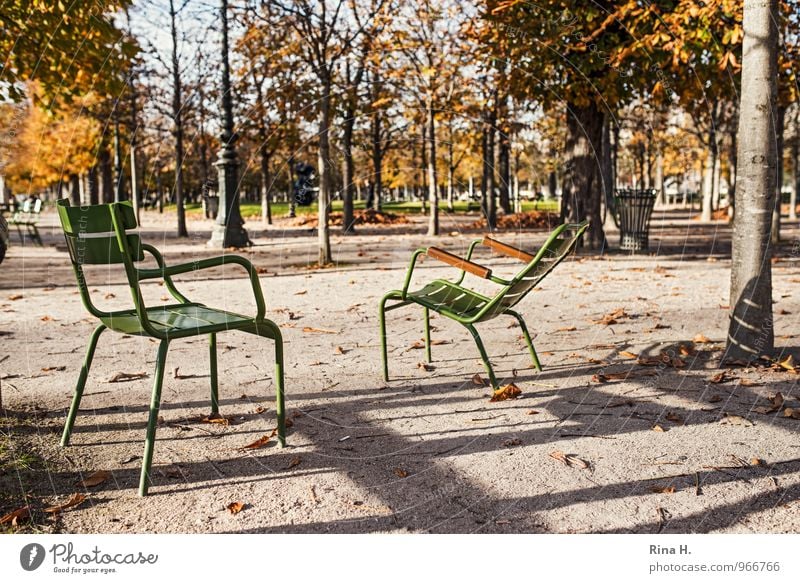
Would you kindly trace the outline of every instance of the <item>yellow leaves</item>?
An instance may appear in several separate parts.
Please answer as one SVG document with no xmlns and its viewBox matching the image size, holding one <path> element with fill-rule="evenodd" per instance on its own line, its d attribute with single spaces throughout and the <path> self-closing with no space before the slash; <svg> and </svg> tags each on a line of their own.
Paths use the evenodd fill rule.
<svg viewBox="0 0 800 583">
<path fill-rule="evenodd" d="M 512 383 L 502 387 L 496 391 L 494 393 L 489 402 L 497 402 L 506 400 L 511 399 L 515 399 L 521 395 L 522 393 L 521 389 L 514 384 Z"/>
</svg>

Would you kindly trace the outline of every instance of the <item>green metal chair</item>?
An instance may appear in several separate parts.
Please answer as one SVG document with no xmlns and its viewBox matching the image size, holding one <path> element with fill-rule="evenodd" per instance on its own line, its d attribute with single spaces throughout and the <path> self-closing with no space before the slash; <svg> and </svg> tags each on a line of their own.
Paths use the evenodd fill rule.
<svg viewBox="0 0 800 583">
<path fill-rule="evenodd" d="M 71 207 L 68 200 L 59 200 L 57 207 L 84 307 L 101 321 L 90 338 L 85 361 L 80 373 L 62 436 L 61 446 L 67 446 L 99 337 L 106 328 L 128 335 L 148 336 L 159 340 L 155 373 L 139 487 L 139 496 L 147 495 L 162 388 L 165 364 L 169 343 L 175 339 L 208 334 L 209 343 L 212 415 L 219 411 L 216 347 L 216 334 L 223 331 L 239 330 L 275 340 L 276 407 L 278 442 L 280 447 L 285 446 L 285 428 L 282 336 L 277 324 L 265 318 L 265 304 L 256 269 L 247 259 L 232 254 L 168 267 L 157 249 L 141 242 L 139 234 L 127 232 L 138 227 L 132 204 L 127 202 L 79 207 Z M 257 309 L 255 318 L 211 308 L 192 302 L 177 290 L 171 276 L 226 264 L 237 264 L 245 268 L 249 274 Z M 92 302 L 83 271 L 83 265 L 102 265 L 120 264 L 124 267 L 133 300 L 134 309 L 111 312 L 100 310 Z M 167 289 L 177 303 L 153 307 L 146 307 L 139 287 L 142 280 L 162 278 Z M 144 260 L 145 251 L 154 257 L 158 268 L 137 268 L 136 263 Z"/>
<path fill-rule="evenodd" d="M 541 372 L 541 366 L 524 320 L 513 308 L 574 249 L 578 241 L 588 226 L 588 221 L 577 224 L 564 224 L 555 229 L 535 256 L 529 253 L 488 237 L 476 240 L 470 244 L 466 258 L 462 258 L 435 247 L 417 249 L 413 254 L 402 289 L 390 291 L 384 295 L 380 303 L 379 313 L 384 380 L 389 381 L 385 312 L 414 303 L 423 306 L 426 356 L 431 363 L 431 351 L 429 314 L 431 310 L 462 324 L 468 329 L 476 343 L 493 389 L 498 390 L 499 386 L 485 349 L 475 325 L 502 315 L 509 315 L 517 319 L 530 352 L 535 368 Z M 408 291 L 416 261 L 422 254 L 455 267 L 461 271 L 460 277 L 455 281 L 440 279 L 435 280 L 416 291 Z M 497 253 L 525 262 L 526 266 L 509 281 L 493 275 L 491 269 L 471 261 L 474 248 L 480 244 L 485 245 Z M 494 296 L 490 297 L 461 286 L 467 272 L 502 286 Z M 398 301 L 386 307 L 387 301 Z"/>
</svg>

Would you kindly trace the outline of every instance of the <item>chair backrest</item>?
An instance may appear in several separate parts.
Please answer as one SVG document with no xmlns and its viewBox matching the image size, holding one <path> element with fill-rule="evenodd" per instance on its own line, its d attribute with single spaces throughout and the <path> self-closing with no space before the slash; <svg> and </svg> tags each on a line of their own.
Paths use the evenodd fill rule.
<svg viewBox="0 0 800 583">
<path fill-rule="evenodd" d="M 138 282 L 134 274 L 133 263 L 144 259 L 139 234 L 125 232 L 137 227 L 136 217 L 130 202 L 85 206 L 70 206 L 69 199 L 62 199 L 57 202 L 57 209 L 83 302 L 88 311 L 99 317 L 109 314 L 96 308 L 91 301 L 83 272 L 83 265 L 102 265 L 123 264 L 134 296 L 134 300 L 138 305 L 140 296 Z"/>
<path fill-rule="evenodd" d="M 555 229 L 533 259 L 512 279 L 510 284 L 495 295 L 489 303 L 482 309 L 478 319 L 482 320 L 491 318 L 502 313 L 516 305 L 564 259 L 573 251 L 583 233 L 588 227 L 588 220 L 578 224 L 564 224 Z"/>
</svg>

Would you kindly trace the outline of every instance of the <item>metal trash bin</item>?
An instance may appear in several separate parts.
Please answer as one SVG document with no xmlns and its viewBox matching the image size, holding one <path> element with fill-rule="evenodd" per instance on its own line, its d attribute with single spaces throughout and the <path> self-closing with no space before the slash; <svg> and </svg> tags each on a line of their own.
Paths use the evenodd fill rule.
<svg viewBox="0 0 800 583">
<path fill-rule="evenodd" d="M 219 197 L 215 195 L 205 195 L 203 198 L 203 207 L 205 219 L 206 218 L 214 220 L 217 218 L 219 207 Z"/>
<path fill-rule="evenodd" d="M 621 250 L 638 251 L 646 251 L 648 247 L 650 220 L 657 194 L 656 189 L 616 189 L 615 194 L 620 231 L 620 246 Z"/>
</svg>

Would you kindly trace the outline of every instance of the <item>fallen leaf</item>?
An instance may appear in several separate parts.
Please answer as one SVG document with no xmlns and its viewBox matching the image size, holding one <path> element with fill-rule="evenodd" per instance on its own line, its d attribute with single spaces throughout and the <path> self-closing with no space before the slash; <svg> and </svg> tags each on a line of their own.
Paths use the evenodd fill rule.
<svg viewBox="0 0 800 583">
<path fill-rule="evenodd" d="M 620 373 L 599 373 L 592 376 L 592 381 L 604 383 L 610 380 L 625 380 L 640 377 L 653 376 L 657 376 L 657 372 L 653 370 L 638 370 L 632 369 L 628 371 Z"/>
<path fill-rule="evenodd" d="M 342 355 L 343 355 L 350 351 L 348 350 L 347 350 L 341 347 L 342 346 L 337 346 L 334 353 Z"/>
<path fill-rule="evenodd" d="M 247 445 L 243 446 L 242 450 L 243 449 L 258 449 L 265 446 L 269 442 L 273 435 L 274 434 L 266 434 L 257 440 Z M 276 429 L 273 433 L 277 433 Z"/>
<path fill-rule="evenodd" d="M 294 467 L 300 464 L 302 459 L 298 456 L 294 456 L 290 461 L 287 467 L 287 469 Z"/>
<path fill-rule="evenodd" d="M 800 419 L 800 409 L 790 408 L 788 407 L 784 409 L 784 417 L 787 418 Z"/>
<path fill-rule="evenodd" d="M 682 356 L 688 356 L 693 355 L 695 351 L 690 347 L 682 344 L 679 347 L 679 351 Z"/>
<path fill-rule="evenodd" d="M 44 372 L 52 372 L 56 371 L 57 372 L 66 370 L 66 366 L 51 366 L 49 367 L 45 367 L 41 369 Z"/>
<path fill-rule="evenodd" d="M 704 335 L 700 333 L 699 333 L 691 340 L 696 344 L 710 343 L 713 341 Z"/>
<path fill-rule="evenodd" d="M 756 457 L 754 457 L 749 460 L 749 464 L 752 466 L 761 466 L 765 464 L 764 460 L 762 460 Z"/>
<path fill-rule="evenodd" d="M 414 342 L 413 342 L 411 346 L 410 345 L 409 350 L 416 349 L 420 349 L 425 348 L 425 344 L 423 340 L 418 340 Z"/>
<path fill-rule="evenodd" d="M 0 525 L 9 523 L 13 526 L 17 526 L 18 522 L 30 518 L 30 506 L 25 506 L 25 507 L 15 510 L 1 517 L 0 518 Z"/>
<path fill-rule="evenodd" d="M 107 381 L 109 383 L 116 383 L 136 380 L 144 378 L 148 376 L 146 372 L 129 373 L 123 372 L 118 372 Z"/>
<path fill-rule="evenodd" d="M 506 400 L 511 399 L 515 399 L 521 395 L 522 393 L 521 389 L 511 382 L 510 384 L 504 386 L 494 392 L 492 398 L 491 396 L 490 402 L 497 402 Z"/>
<path fill-rule="evenodd" d="M 205 417 L 195 418 L 195 419 L 202 423 L 217 424 L 226 426 L 231 424 L 230 418 L 226 418 L 221 415 L 217 413 L 213 413 Z"/>
<path fill-rule="evenodd" d="M 797 372 L 793 358 L 794 357 L 790 354 L 783 360 L 778 363 L 780 367 L 791 372 Z"/>
<path fill-rule="evenodd" d="M 535 415 L 540 413 L 539 411 L 530 409 L 526 413 L 526 415 Z"/>
<path fill-rule="evenodd" d="M 50 506 L 44 509 L 44 513 L 59 513 L 65 510 L 79 505 L 84 502 L 87 498 L 85 494 L 79 493 L 75 493 L 68 501 L 60 505 Z"/>
<path fill-rule="evenodd" d="M 233 502 L 228 504 L 226 508 L 232 515 L 236 515 L 244 509 L 245 504 L 241 502 Z"/>
<path fill-rule="evenodd" d="M 40 317 L 40 320 L 45 322 L 50 321 L 56 321 L 56 319 L 48 315 L 47 315 Z"/>
<path fill-rule="evenodd" d="M 522 441 L 518 438 L 511 438 L 503 441 L 502 444 L 503 447 L 510 447 L 517 446 L 522 444 Z"/>
<path fill-rule="evenodd" d="M 672 422 L 681 425 L 685 424 L 684 423 L 684 419 L 680 416 L 675 413 L 671 412 L 670 412 L 664 417 L 668 420 Z"/>
<path fill-rule="evenodd" d="M 625 312 L 624 308 L 617 308 L 614 312 L 604 315 L 601 319 L 592 321 L 596 324 L 609 325 L 618 323 L 619 320 L 623 318 L 629 317 L 629 315 Z"/>
<path fill-rule="evenodd" d="M 485 386 L 486 384 L 485 380 L 479 375 L 481 374 L 476 373 L 471 379 L 473 384 L 477 386 Z"/>
<path fill-rule="evenodd" d="M 710 383 L 715 384 L 720 384 L 725 382 L 728 380 L 725 371 L 722 371 L 712 376 L 709 380 Z"/>
<path fill-rule="evenodd" d="M 106 295 L 105 293 L 104 299 L 112 299 L 116 297 L 114 293 L 107 293 Z"/>
<path fill-rule="evenodd" d="M 316 333 L 333 334 L 337 334 L 340 332 L 333 330 L 323 329 L 311 327 L 306 326 L 302 330 L 303 332 L 308 333 Z"/>
<path fill-rule="evenodd" d="M 86 478 L 75 483 L 75 487 L 91 487 L 96 486 L 106 481 L 112 474 L 108 471 L 103 470 L 95 472 Z"/>
<path fill-rule="evenodd" d="M 709 403 L 715 403 L 719 402 L 723 400 L 722 396 L 718 395 L 712 395 L 708 400 Z"/>
<path fill-rule="evenodd" d="M 750 427 L 754 424 L 749 420 L 745 418 L 738 415 L 730 414 L 725 414 L 725 416 L 720 420 L 720 424 L 727 425 L 739 426 Z"/>
<path fill-rule="evenodd" d="M 24 296 L 21 294 L 15 294 L 8 296 L 8 298 L 7 299 L 11 301 L 16 301 L 22 299 L 23 299 Z"/>
<path fill-rule="evenodd" d="M 549 456 L 561 462 L 568 467 L 576 467 L 580 469 L 589 469 L 589 463 L 572 454 L 566 454 L 558 450 L 550 453 Z"/>
<path fill-rule="evenodd" d="M 671 494 L 675 493 L 676 489 L 675 486 L 668 486 L 664 487 L 653 487 L 652 490 L 654 493 Z"/>
<path fill-rule="evenodd" d="M 574 326 L 570 326 L 568 327 L 564 327 L 556 329 L 555 332 L 570 332 L 575 331 L 578 329 Z"/>
<path fill-rule="evenodd" d="M 652 428 L 653 431 L 658 432 L 665 432 L 665 430 L 662 426 L 658 424 L 654 424 Z"/>
<path fill-rule="evenodd" d="M 618 356 L 629 359 L 637 359 L 638 355 L 628 351 L 622 351 L 618 353 Z"/>
<path fill-rule="evenodd" d="M 261 414 L 265 412 L 266 410 L 266 408 L 261 406 L 259 406 L 253 411 L 257 414 Z"/>
<path fill-rule="evenodd" d="M 420 368 L 428 372 L 435 370 L 435 366 L 431 364 L 423 362 L 419 362 L 418 364 L 418 368 Z"/>
<path fill-rule="evenodd" d="M 307 294 L 307 290 L 302 290 L 297 292 L 293 295 L 303 295 Z"/>
<path fill-rule="evenodd" d="M 394 468 L 393 472 L 397 477 L 401 478 L 405 478 L 408 476 L 408 472 L 407 472 L 401 468 L 397 467 L 399 468 Z"/>
</svg>

